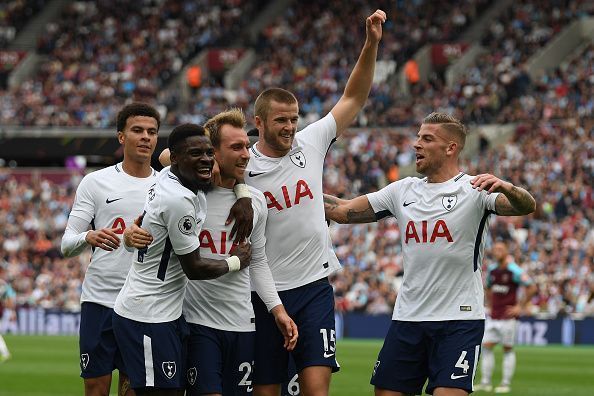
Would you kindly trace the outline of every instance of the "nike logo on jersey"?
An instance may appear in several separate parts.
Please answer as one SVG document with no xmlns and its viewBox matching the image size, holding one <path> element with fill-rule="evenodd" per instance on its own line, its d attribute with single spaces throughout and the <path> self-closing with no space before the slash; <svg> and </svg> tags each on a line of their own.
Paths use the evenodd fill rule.
<svg viewBox="0 0 594 396">
<path fill-rule="evenodd" d="M 452 373 L 450 378 L 453 380 L 469 376 L 467 375 L 455 375 Z"/>
<path fill-rule="evenodd" d="M 332 353 L 324 352 L 324 358 L 329 358 L 335 355 L 335 353 Z"/>
<path fill-rule="evenodd" d="M 403 206 L 406 207 L 416 202 L 414 201 L 410 201 L 412 202 L 407 202 L 409 203 L 405 202 L 404 201 Z"/>
<path fill-rule="evenodd" d="M 121 198 L 119 198 L 111 200 L 108 197 L 105 202 L 107 203 L 105 204 L 107 204 L 123 199 L 123 197 Z"/>
<path fill-rule="evenodd" d="M 255 177 L 263 174 L 266 172 L 256 172 L 258 173 L 250 171 L 249 173 L 248 173 L 250 177 Z"/>
</svg>

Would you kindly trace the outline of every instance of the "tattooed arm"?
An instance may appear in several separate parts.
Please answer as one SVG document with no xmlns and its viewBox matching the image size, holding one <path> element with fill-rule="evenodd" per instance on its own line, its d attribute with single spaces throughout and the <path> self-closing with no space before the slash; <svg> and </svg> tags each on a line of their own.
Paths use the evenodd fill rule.
<svg viewBox="0 0 594 396">
<path fill-rule="evenodd" d="M 377 221 L 376 216 L 368 200 L 366 194 L 350 200 L 341 199 L 330 195 L 324 194 L 324 206 L 326 218 L 342 224 L 368 223 Z"/>
<path fill-rule="evenodd" d="M 478 191 L 485 190 L 489 193 L 494 192 L 502 193 L 497 198 L 495 204 L 496 213 L 499 215 L 512 216 L 526 215 L 534 212 L 536 206 L 536 202 L 529 192 L 522 188 L 513 185 L 512 183 L 506 182 L 490 174 L 482 174 L 476 176 L 471 182 L 474 188 L 478 188 Z"/>
</svg>

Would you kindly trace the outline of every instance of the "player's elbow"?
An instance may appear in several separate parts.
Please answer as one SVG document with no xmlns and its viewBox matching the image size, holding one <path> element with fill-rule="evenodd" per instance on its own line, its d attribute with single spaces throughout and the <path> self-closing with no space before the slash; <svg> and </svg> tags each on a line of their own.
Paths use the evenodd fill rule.
<svg viewBox="0 0 594 396">
<path fill-rule="evenodd" d="M 73 257 L 74 256 L 73 252 L 74 253 L 73 249 L 70 248 L 67 243 L 65 243 L 64 239 L 62 239 L 61 244 L 61 252 L 64 257 L 67 258 Z"/>
</svg>

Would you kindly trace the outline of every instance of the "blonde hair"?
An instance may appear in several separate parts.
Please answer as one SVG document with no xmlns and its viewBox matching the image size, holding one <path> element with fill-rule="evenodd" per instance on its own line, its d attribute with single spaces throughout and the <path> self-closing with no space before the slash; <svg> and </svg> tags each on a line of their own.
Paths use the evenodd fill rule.
<svg viewBox="0 0 594 396">
<path fill-rule="evenodd" d="M 221 142 L 221 127 L 224 125 L 230 125 L 239 128 L 244 128 L 246 124 L 246 119 L 243 111 L 239 108 L 231 108 L 212 117 L 204 124 L 204 128 L 209 132 L 210 139 L 213 147 L 218 148 Z"/>
<path fill-rule="evenodd" d="M 447 132 L 455 136 L 460 144 L 460 152 L 464 147 L 467 134 L 467 128 L 461 121 L 454 117 L 450 115 L 445 113 L 433 112 L 424 118 L 422 124 L 437 124 Z"/>
<path fill-rule="evenodd" d="M 293 93 L 284 89 L 280 88 L 271 88 L 262 92 L 257 98 L 255 102 L 254 109 L 254 115 L 266 121 L 270 107 L 270 102 L 273 101 L 280 103 L 287 104 L 292 104 L 297 103 L 297 100 Z"/>
</svg>

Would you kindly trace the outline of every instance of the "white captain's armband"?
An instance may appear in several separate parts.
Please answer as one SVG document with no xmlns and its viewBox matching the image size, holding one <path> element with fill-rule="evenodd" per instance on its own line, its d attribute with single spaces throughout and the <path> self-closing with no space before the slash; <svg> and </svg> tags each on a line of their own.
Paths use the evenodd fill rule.
<svg viewBox="0 0 594 396">
<path fill-rule="evenodd" d="M 246 198 L 251 198 L 251 194 L 247 185 L 243 183 L 239 184 L 235 184 L 234 189 L 233 189 L 237 199 Z"/>
</svg>

